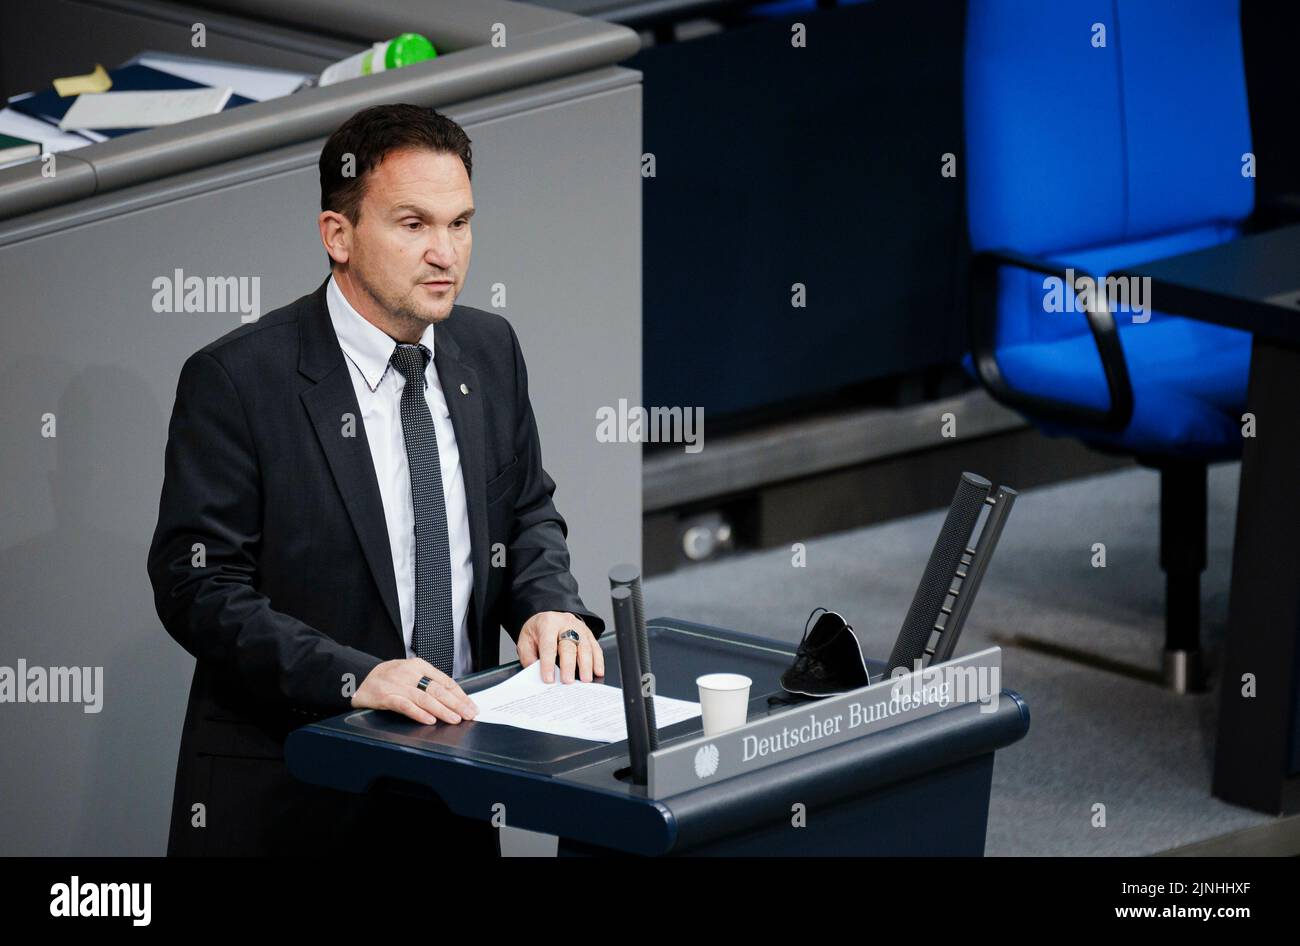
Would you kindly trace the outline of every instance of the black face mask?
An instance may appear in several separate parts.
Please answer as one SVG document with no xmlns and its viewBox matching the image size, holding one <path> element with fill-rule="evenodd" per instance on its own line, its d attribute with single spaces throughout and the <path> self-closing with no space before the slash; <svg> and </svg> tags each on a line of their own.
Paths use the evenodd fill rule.
<svg viewBox="0 0 1300 946">
<path fill-rule="evenodd" d="M 782 687 L 787 693 L 818 698 L 841 694 L 865 686 L 869 681 L 869 675 L 854 631 L 837 612 L 818 607 L 810 615 L 793 664 L 783 674 L 780 681 Z M 808 625 L 819 610 L 823 612 L 809 632 Z"/>
</svg>

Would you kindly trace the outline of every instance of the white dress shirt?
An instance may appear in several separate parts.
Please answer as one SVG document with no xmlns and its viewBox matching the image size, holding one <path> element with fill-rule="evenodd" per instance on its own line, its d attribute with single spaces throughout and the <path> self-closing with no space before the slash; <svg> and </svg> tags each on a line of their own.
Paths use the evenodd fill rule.
<svg viewBox="0 0 1300 946">
<path fill-rule="evenodd" d="M 354 310 L 331 275 L 327 289 L 327 307 L 354 385 L 381 495 L 397 587 L 403 639 L 408 656 L 416 656 L 412 648 L 415 613 L 415 537 L 413 502 L 399 406 L 406 378 L 388 362 L 398 343 Z M 425 394 L 436 433 L 446 510 L 452 581 L 454 644 L 453 678 L 472 672 L 472 657 L 467 628 L 468 606 L 474 583 L 466 495 L 454 427 L 432 356 L 426 368 Z M 435 327 L 431 322 L 419 342 L 434 353 Z"/>
</svg>

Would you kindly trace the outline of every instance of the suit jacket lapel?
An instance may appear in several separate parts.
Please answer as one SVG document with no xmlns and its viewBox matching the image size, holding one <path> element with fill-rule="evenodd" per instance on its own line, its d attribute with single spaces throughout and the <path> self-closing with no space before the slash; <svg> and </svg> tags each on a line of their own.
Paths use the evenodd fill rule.
<svg viewBox="0 0 1300 946">
<path fill-rule="evenodd" d="M 462 361 L 460 349 L 448 328 L 456 319 L 454 308 L 452 316 L 436 326 L 434 341 L 434 361 L 455 431 L 467 501 L 471 543 L 471 559 L 473 567 L 474 626 L 469 629 L 475 668 L 481 664 L 480 649 L 485 642 L 479 640 L 483 623 L 489 561 L 486 486 L 484 419 L 478 375 L 474 368 Z M 490 653 L 491 664 L 496 664 L 497 652 Z"/>
<path fill-rule="evenodd" d="M 300 372 L 317 383 L 304 391 L 301 396 L 363 550 L 365 558 L 374 577 L 397 638 L 397 650 L 405 657 L 392 555 L 380 492 L 356 394 L 331 322 L 325 298 L 328 278 L 312 296 L 313 304 L 300 324 Z M 350 414 L 353 420 L 353 436 L 344 436 L 344 414 Z"/>
</svg>

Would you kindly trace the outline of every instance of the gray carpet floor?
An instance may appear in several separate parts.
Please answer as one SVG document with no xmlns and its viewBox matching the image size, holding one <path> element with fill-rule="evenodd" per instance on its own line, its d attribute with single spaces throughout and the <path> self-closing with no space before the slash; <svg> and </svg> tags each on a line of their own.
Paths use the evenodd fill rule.
<svg viewBox="0 0 1300 946">
<path fill-rule="evenodd" d="M 1003 647 L 1003 686 L 1023 694 L 1031 710 L 1031 728 L 1025 739 L 997 754 L 986 847 L 988 855 L 1146 855 L 1269 822 L 1271 818 L 1212 799 L 1210 786 L 1218 691 L 1183 697 L 1149 684 L 1017 647 Z M 1159 479 L 1153 470 L 1131 469 L 1026 491 L 1018 499 L 958 645 L 958 655 L 989 646 L 993 634 L 1023 634 L 1152 668 L 1158 667 L 1163 643 L 1163 576 L 1158 563 Z M 867 657 L 886 658 L 942 523 L 943 509 L 885 524 L 812 538 L 806 542 L 806 567 L 794 567 L 789 549 L 766 550 L 699 565 L 646 581 L 644 592 L 647 617 L 671 616 L 797 643 L 810 610 L 819 604 L 839 610 L 856 629 Z M 1202 577 L 1202 641 L 1214 666 L 1225 629 L 1239 465 L 1212 467 L 1209 482 L 1208 567 Z M 1106 567 L 1092 566 L 1094 543 L 1105 543 Z M 1094 826 L 1096 805 L 1104 805 L 1105 826 Z"/>
</svg>

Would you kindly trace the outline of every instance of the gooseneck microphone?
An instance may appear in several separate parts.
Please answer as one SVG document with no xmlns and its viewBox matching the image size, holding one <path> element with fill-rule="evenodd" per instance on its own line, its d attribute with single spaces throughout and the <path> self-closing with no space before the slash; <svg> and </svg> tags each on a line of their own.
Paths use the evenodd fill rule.
<svg viewBox="0 0 1300 946">
<path fill-rule="evenodd" d="M 885 676 L 890 677 L 897 668 L 912 672 L 917 662 L 930 658 L 930 664 L 950 659 L 1017 492 L 1003 485 L 992 495 L 992 485 L 986 478 L 967 472 L 962 474 L 956 493 L 889 658 Z M 971 537 L 985 505 L 991 507 L 977 544 L 970 547 Z"/>
<path fill-rule="evenodd" d="M 624 585 L 611 590 L 628 741 L 632 783 L 640 785 L 648 784 L 648 757 L 650 750 L 649 728 L 646 711 L 646 704 L 640 684 L 642 674 L 636 636 L 634 608 L 631 591 Z"/>
<path fill-rule="evenodd" d="M 641 577 L 636 565 L 625 564 L 614 566 L 609 573 L 611 590 L 625 586 L 631 593 L 635 631 L 641 674 L 638 678 L 643 688 L 648 677 L 651 684 L 649 693 L 645 695 L 646 713 L 649 729 L 649 743 L 651 752 L 659 748 L 659 738 L 654 705 L 654 681 L 643 604 Z"/>
</svg>

